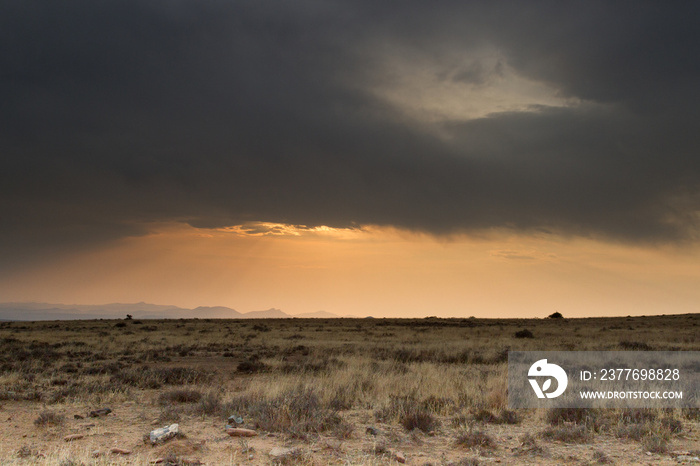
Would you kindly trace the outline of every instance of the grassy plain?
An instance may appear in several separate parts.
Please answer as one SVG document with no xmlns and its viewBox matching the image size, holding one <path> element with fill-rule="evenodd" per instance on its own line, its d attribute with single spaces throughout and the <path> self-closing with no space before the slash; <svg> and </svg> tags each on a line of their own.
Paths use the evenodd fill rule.
<svg viewBox="0 0 700 466">
<path fill-rule="evenodd" d="M 671 316 L 574 319 L 396 319 L 172 320 L 109 320 L 0 323 L 0 464 L 98 465 L 115 464 L 200 464 L 387 464 L 402 461 L 415 465 L 539 464 L 677 464 L 700 454 L 700 413 L 696 410 L 508 410 L 506 384 L 508 350 L 700 350 L 700 314 Z M 155 428 L 178 422 L 181 436 L 155 447 L 142 438 Z M 243 418 L 242 427 L 255 429 L 257 437 L 233 438 L 224 432 L 228 417 L 234 414 Z M 89 411 L 109 407 L 111 414 L 89 418 Z M 110 452 L 114 447 L 131 451 L 125 455 Z M 68 442 L 63 439 L 69 435 L 83 436 Z"/>
</svg>

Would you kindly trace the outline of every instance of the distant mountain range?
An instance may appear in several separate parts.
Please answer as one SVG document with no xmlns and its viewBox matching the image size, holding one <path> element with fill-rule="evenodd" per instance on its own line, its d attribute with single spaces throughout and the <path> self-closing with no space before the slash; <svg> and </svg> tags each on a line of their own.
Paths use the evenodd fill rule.
<svg viewBox="0 0 700 466">
<path fill-rule="evenodd" d="M 242 313 L 228 307 L 218 306 L 213 307 L 201 306 L 194 309 L 190 309 L 173 306 L 144 303 L 115 303 L 100 305 L 73 305 L 42 303 L 0 303 L 0 321 L 17 320 L 23 321 L 48 320 L 106 319 L 123 318 L 128 314 L 137 319 L 217 318 L 236 319 L 295 318 L 339 318 L 340 316 L 324 311 L 306 313 L 291 315 L 275 308 L 265 310 Z"/>
</svg>

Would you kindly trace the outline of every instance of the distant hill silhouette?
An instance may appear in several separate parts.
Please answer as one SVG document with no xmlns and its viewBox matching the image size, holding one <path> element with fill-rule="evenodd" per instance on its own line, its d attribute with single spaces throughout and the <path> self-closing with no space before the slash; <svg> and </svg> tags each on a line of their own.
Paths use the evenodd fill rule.
<svg viewBox="0 0 700 466">
<path fill-rule="evenodd" d="M 341 316 L 324 311 L 312 312 L 295 315 L 291 315 L 275 308 L 265 310 L 242 313 L 234 309 L 222 306 L 200 306 L 194 309 L 190 309 L 169 305 L 160 305 L 145 303 L 114 303 L 99 305 L 71 305 L 50 303 L 16 302 L 0 303 L 0 321 L 61 320 L 96 319 L 106 319 L 123 318 L 128 314 L 138 319 L 189 318 L 231 318 L 252 319 L 275 318 L 337 318 Z"/>
</svg>

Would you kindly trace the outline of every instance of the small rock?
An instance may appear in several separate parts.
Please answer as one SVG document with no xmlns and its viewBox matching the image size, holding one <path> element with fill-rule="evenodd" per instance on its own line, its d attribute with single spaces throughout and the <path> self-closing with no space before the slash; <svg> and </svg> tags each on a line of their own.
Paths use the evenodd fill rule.
<svg viewBox="0 0 700 466">
<path fill-rule="evenodd" d="M 155 444 L 160 443 L 168 440 L 178 435 L 179 431 L 179 424 L 172 424 L 172 425 L 161 428 L 150 432 L 149 437 L 150 443 Z"/>
<path fill-rule="evenodd" d="M 97 458 L 101 456 L 102 454 L 99 450 L 96 450 L 92 451 L 91 455 L 93 458 Z"/>
<path fill-rule="evenodd" d="M 294 448 L 279 447 L 275 447 L 270 450 L 269 455 L 272 459 L 277 460 L 281 460 L 294 455 L 298 453 L 298 450 Z"/>
<path fill-rule="evenodd" d="M 105 416 L 111 413 L 113 411 L 109 408 L 103 408 L 96 410 L 92 411 L 89 413 L 89 417 L 98 417 Z"/>
<path fill-rule="evenodd" d="M 230 436 L 235 437 L 251 437 L 256 436 L 258 435 L 256 431 L 250 429 L 240 428 L 229 428 L 225 430 Z"/>
<path fill-rule="evenodd" d="M 64 439 L 65 442 L 70 442 L 76 440 L 78 440 L 84 438 L 84 435 L 80 434 L 71 434 L 64 437 Z"/>
<path fill-rule="evenodd" d="M 249 454 L 248 458 L 249 460 L 253 460 L 254 459 L 254 455 L 253 454 Z"/>
<path fill-rule="evenodd" d="M 394 458 L 397 462 L 401 463 L 405 463 L 406 462 L 406 458 L 404 454 L 402 452 L 398 452 L 398 451 L 394 453 Z"/>
<path fill-rule="evenodd" d="M 132 452 L 131 450 L 114 447 L 115 448 L 111 448 L 110 451 L 112 454 L 127 455 L 131 454 Z"/>
<path fill-rule="evenodd" d="M 242 417 L 235 414 L 232 415 L 227 418 L 227 422 L 231 425 L 235 425 L 237 424 L 239 425 L 244 423 L 244 421 Z"/>
<path fill-rule="evenodd" d="M 79 419 L 77 420 L 84 419 L 84 416 L 77 414 L 75 414 L 74 417 L 74 419 Z"/>
</svg>

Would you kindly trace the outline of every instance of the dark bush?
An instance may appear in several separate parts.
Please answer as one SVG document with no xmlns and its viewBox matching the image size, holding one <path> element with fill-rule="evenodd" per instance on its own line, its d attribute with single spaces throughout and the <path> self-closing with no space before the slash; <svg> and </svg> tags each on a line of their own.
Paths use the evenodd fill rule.
<svg viewBox="0 0 700 466">
<path fill-rule="evenodd" d="M 547 422 L 553 426 L 561 425 L 565 423 L 572 423 L 595 430 L 599 428 L 601 420 L 598 411 L 587 408 L 554 408 L 547 411 L 546 418 Z"/>
<path fill-rule="evenodd" d="M 62 425 L 64 421 L 64 416 L 51 411 L 44 411 L 39 414 L 39 416 L 34 420 L 34 424 L 39 427 L 51 426 L 55 426 Z"/>
<path fill-rule="evenodd" d="M 524 330 L 517 331 L 515 334 L 515 338 L 534 338 L 533 334 L 530 330 L 526 329 L 522 329 Z"/>
<path fill-rule="evenodd" d="M 495 447 L 495 440 L 482 430 L 469 430 L 458 435 L 455 442 L 457 445 L 469 448 L 481 447 L 486 448 L 491 448 Z"/>
<path fill-rule="evenodd" d="M 247 414 L 258 428 L 269 431 L 280 432 L 285 432 L 293 437 L 305 438 L 307 434 L 315 434 L 328 431 L 337 432 L 344 432 L 348 430 L 341 427 L 344 422 L 336 411 L 322 405 L 314 390 L 302 387 L 298 387 L 287 391 L 272 399 L 268 399 L 257 397 L 242 397 L 234 400 L 226 406 L 230 410 L 234 410 Z"/>
<path fill-rule="evenodd" d="M 489 411 L 485 409 L 482 409 L 474 415 L 474 420 L 478 422 L 485 423 L 485 424 L 494 423 L 494 422 L 497 418 L 494 414 Z"/>
<path fill-rule="evenodd" d="M 621 416 L 620 421 L 624 424 L 636 424 L 649 422 L 653 421 L 657 419 L 657 413 L 653 410 L 649 408 L 637 408 L 625 410 Z"/>
<path fill-rule="evenodd" d="M 549 315 L 548 318 L 553 319 L 559 319 L 563 318 L 563 316 L 560 312 L 556 312 L 554 313 Z"/>
<path fill-rule="evenodd" d="M 665 418 L 661 419 L 661 423 L 662 427 L 668 431 L 673 434 L 680 433 L 683 427 L 681 421 L 670 417 Z"/>
<path fill-rule="evenodd" d="M 438 425 L 438 421 L 428 412 L 424 410 L 419 410 L 417 409 L 403 415 L 400 420 L 401 425 L 408 431 L 418 429 L 426 433 L 434 430 Z"/>
<path fill-rule="evenodd" d="M 237 367 L 237 372 L 248 373 L 255 373 L 264 372 L 268 370 L 268 365 L 258 360 L 247 360 L 239 363 Z"/>
<path fill-rule="evenodd" d="M 644 342 L 632 341 L 621 341 L 619 344 L 620 348 L 627 350 L 642 351 L 653 351 L 653 347 Z"/>
<path fill-rule="evenodd" d="M 592 440 L 592 435 L 584 426 L 568 425 L 563 426 L 556 426 L 550 427 L 541 432 L 541 436 L 548 439 L 560 441 L 568 443 L 586 443 Z"/>
<path fill-rule="evenodd" d="M 658 453 L 660 454 L 667 453 L 669 449 L 668 440 L 665 436 L 656 433 L 647 436 L 643 438 L 642 443 L 645 450 L 654 453 Z"/>
<path fill-rule="evenodd" d="M 507 424 L 512 425 L 519 424 L 521 421 L 520 415 L 515 411 L 503 410 L 500 414 L 498 418 L 498 424 Z"/>
<path fill-rule="evenodd" d="M 218 395 L 212 393 L 208 393 L 202 397 L 196 405 L 192 407 L 192 413 L 199 415 L 206 415 L 213 416 L 225 414 L 225 410 Z"/>
<path fill-rule="evenodd" d="M 188 389 L 177 389 L 161 393 L 158 399 L 158 403 L 161 405 L 167 405 L 177 403 L 196 403 L 203 397 L 200 391 Z"/>
<path fill-rule="evenodd" d="M 616 437 L 622 438 L 631 439 L 639 442 L 642 438 L 651 433 L 652 430 L 649 424 L 639 423 L 634 423 L 632 424 L 628 424 L 618 427 L 615 433 Z"/>
</svg>

